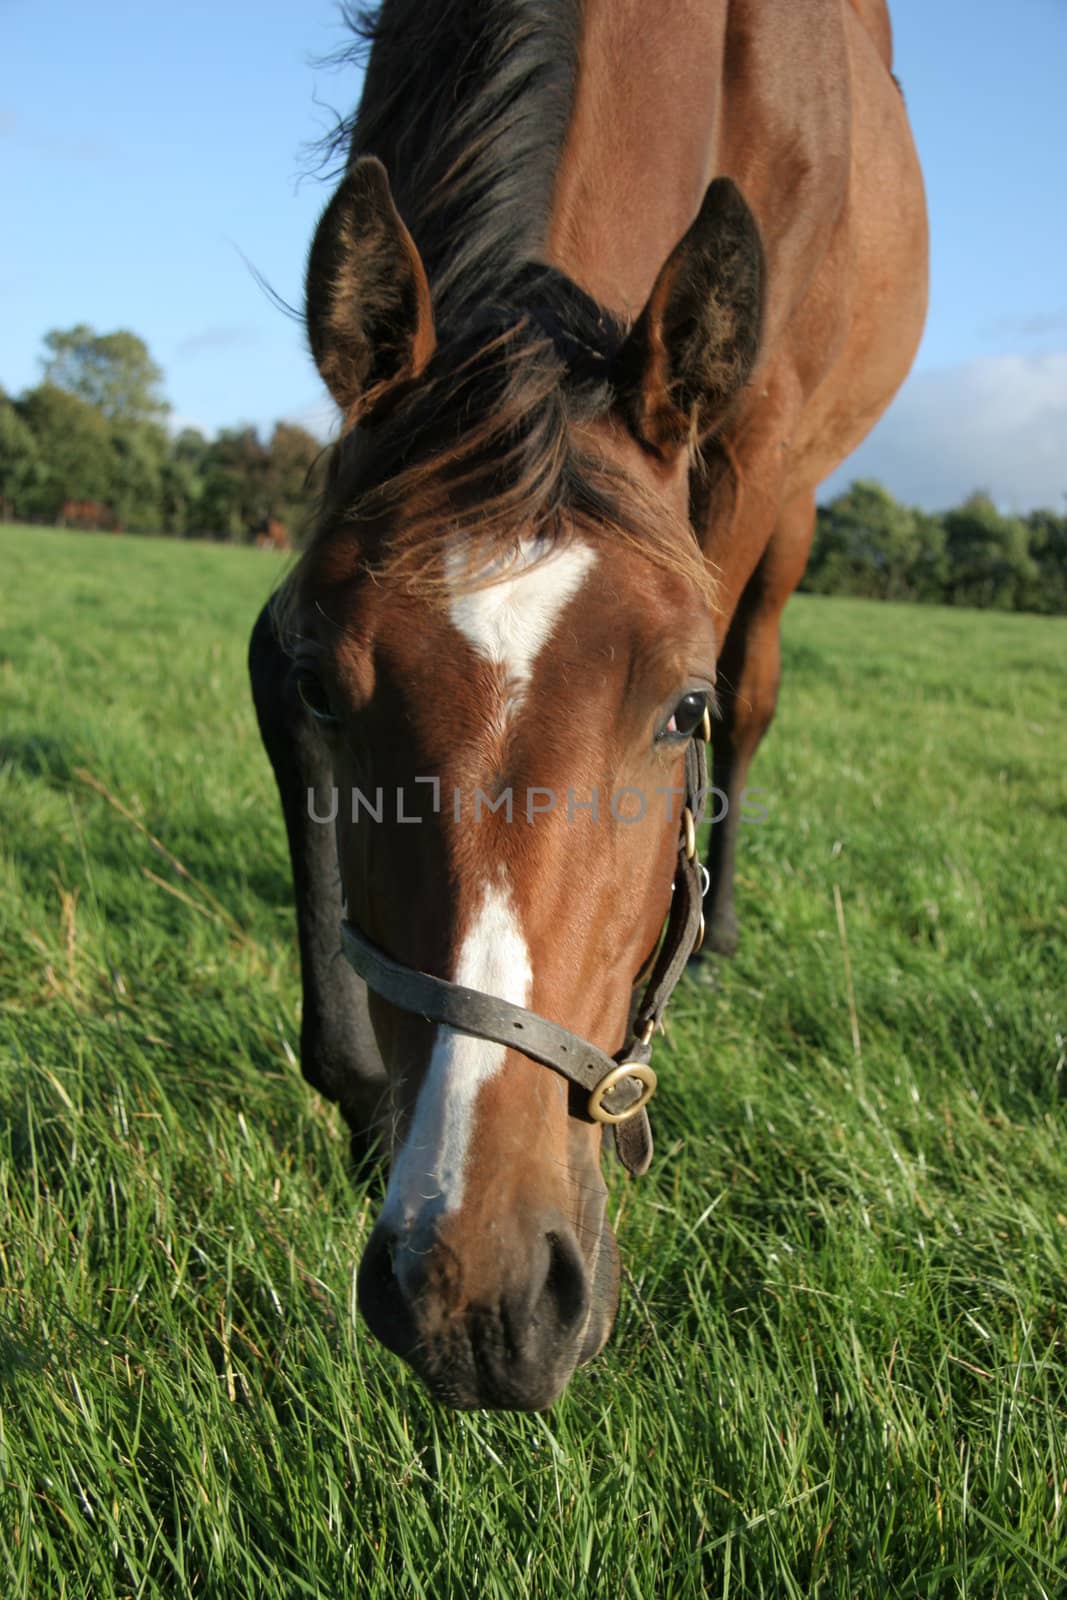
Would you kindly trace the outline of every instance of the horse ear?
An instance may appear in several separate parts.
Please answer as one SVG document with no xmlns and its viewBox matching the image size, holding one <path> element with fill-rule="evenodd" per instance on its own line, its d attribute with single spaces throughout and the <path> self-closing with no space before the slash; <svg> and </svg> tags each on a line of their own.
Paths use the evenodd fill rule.
<svg viewBox="0 0 1067 1600">
<path fill-rule="evenodd" d="M 735 183 L 721 177 L 710 184 L 697 217 L 662 267 L 646 304 L 618 356 L 618 401 L 634 434 L 665 459 L 704 437 L 721 421 L 753 370 L 759 347 L 764 297 L 765 257 L 757 224 Z"/>
<path fill-rule="evenodd" d="M 322 216 L 310 250 L 306 281 L 306 323 L 313 358 L 338 405 L 347 413 L 373 391 L 384 391 L 395 383 L 416 377 L 432 355 L 436 342 L 429 285 L 418 251 L 394 204 L 385 168 L 376 158 L 366 156 L 347 173 Z"/>
</svg>

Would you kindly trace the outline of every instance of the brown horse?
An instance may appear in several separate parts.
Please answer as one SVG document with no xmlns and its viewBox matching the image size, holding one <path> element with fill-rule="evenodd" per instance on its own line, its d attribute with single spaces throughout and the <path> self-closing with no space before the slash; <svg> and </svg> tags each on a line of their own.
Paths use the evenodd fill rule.
<svg viewBox="0 0 1067 1600">
<path fill-rule="evenodd" d="M 111 507 L 100 502 L 67 500 L 62 506 L 56 518 L 57 526 L 92 531 L 122 532 L 122 524 Z"/>
<path fill-rule="evenodd" d="M 252 538 L 256 548 L 280 551 L 288 551 L 291 547 L 287 526 L 280 520 L 272 515 L 267 515 L 258 521 L 251 529 Z"/>
<path fill-rule="evenodd" d="M 358 25 L 371 44 L 362 105 L 341 134 L 348 168 L 316 231 L 307 276 L 310 348 L 344 418 L 314 536 L 283 593 L 258 621 L 250 652 L 255 700 L 285 810 L 293 863 L 304 988 L 303 1071 L 342 1108 L 361 1150 L 383 1129 L 392 1154 L 386 1201 L 360 1267 L 359 1300 L 372 1329 L 453 1406 L 546 1407 L 611 1332 L 619 1274 L 600 1165 L 604 1107 L 617 1106 L 620 1154 L 637 1171 L 650 1155 L 634 1095 L 648 1093 L 649 1072 L 630 1066 L 622 1104 L 604 1097 L 603 1063 L 629 1038 L 628 1062 L 648 1062 L 648 1041 L 692 936 L 691 876 L 674 793 L 693 798 L 692 740 L 719 688 L 713 778 L 732 803 L 711 839 L 710 944 L 732 949 L 734 833 L 747 766 L 775 708 L 780 612 L 805 568 L 817 485 L 863 438 L 908 372 L 924 320 L 928 243 L 921 177 L 891 64 L 890 23 L 881 0 L 498 0 L 389 0 Z M 627 1031 L 635 982 L 654 956 L 669 907 L 668 931 L 632 1035 Z"/>
</svg>

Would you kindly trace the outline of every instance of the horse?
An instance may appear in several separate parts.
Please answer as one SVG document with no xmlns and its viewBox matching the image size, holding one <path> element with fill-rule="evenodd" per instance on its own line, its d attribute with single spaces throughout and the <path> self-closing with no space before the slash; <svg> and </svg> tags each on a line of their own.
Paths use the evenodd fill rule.
<svg viewBox="0 0 1067 1600">
<path fill-rule="evenodd" d="M 358 1300 L 369 1329 L 452 1408 L 545 1409 L 607 1341 L 617 1310 L 620 1270 L 600 1156 L 610 1138 L 632 1174 L 648 1167 L 652 1039 L 700 929 L 703 874 L 695 849 L 706 737 L 727 815 L 711 829 L 706 942 L 722 955 L 735 947 L 733 879 L 741 789 L 777 700 L 780 616 L 806 565 L 818 484 L 864 437 L 906 377 L 925 321 L 928 245 L 923 183 L 893 62 L 884 0 L 539 0 L 390 0 L 348 19 L 366 71 L 361 101 L 333 144 L 344 169 L 310 244 L 305 322 L 312 356 L 339 409 L 339 428 L 308 545 L 252 631 L 252 697 L 288 827 L 303 986 L 302 1071 L 347 1120 L 357 1160 L 387 1152 L 386 1196 L 359 1265 Z"/>
<path fill-rule="evenodd" d="M 276 517 L 268 514 L 255 523 L 250 530 L 253 543 L 257 549 L 287 551 L 291 548 L 289 534 L 286 524 Z"/>
<path fill-rule="evenodd" d="M 57 526 L 92 531 L 122 532 L 122 525 L 112 507 L 99 502 L 66 500 L 60 509 L 56 519 Z"/>
</svg>

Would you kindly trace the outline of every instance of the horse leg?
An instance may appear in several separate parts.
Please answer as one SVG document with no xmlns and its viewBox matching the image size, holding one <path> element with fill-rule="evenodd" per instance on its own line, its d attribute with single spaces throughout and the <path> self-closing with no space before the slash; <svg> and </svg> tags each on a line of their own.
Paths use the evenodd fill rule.
<svg viewBox="0 0 1067 1600">
<path fill-rule="evenodd" d="M 713 823 L 708 860 L 707 949 L 722 955 L 732 955 L 737 947 L 738 931 L 734 903 L 734 874 L 743 797 L 750 762 L 775 713 L 780 669 L 780 619 L 785 605 L 803 574 L 814 529 L 815 495 L 808 491 L 789 502 L 780 513 L 769 542 L 745 588 L 726 635 L 718 665 L 718 693 L 723 719 L 713 727 L 712 764 L 714 788 L 712 815 L 720 819 Z"/>
<path fill-rule="evenodd" d="M 309 813 L 308 794 L 313 791 L 321 807 L 332 790 L 332 771 L 305 709 L 291 687 L 288 658 L 276 637 L 269 602 L 257 619 L 248 648 L 251 685 L 261 736 L 274 772 L 286 824 L 294 884 L 303 992 L 300 1065 L 307 1080 L 329 1099 L 338 1102 L 352 1133 L 352 1154 L 358 1164 L 374 1149 L 379 1122 L 387 1107 L 387 1080 L 368 1014 L 366 985 L 351 969 L 341 951 L 339 931 L 343 905 L 333 826 L 315 821 Z"/>
</svg>

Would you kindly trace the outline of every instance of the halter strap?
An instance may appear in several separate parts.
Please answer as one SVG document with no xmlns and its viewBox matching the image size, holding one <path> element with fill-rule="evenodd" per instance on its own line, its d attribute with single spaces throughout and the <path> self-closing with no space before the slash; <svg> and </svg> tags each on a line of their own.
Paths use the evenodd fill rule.
<svg viewBox="0 0 1067 1600">
<path fill-rule="evenodd" d="M 706 798 L 705 763 L 702 747 L 694 737 L 686 748 L 685 797 L 671 904 L 663 937 L 633 1021 L 627 1045 L 614 1057 L 565 1028 L 524 1007 L 405 966 L 385 954 L 351 921 L 341 922 L 342 949 L 349 963 L 374 992 L 397 1008 L 464 1033 L 509 1047 L 548 1067 L 588 1092 L 587 1116 L 613 1126 L 617 1151 L 624 1166 L 634 1177 L 646 1171 L 652 1159 L 652 1135 L 645 1107 L 655 1091 L 657 1078 L 651 1068 L 652 1040 L 667 1004 L 703 934 L 702 871 L 696 853 L 696 829 L 702 817 Z"/>
</svg>

